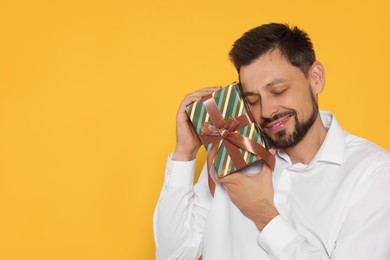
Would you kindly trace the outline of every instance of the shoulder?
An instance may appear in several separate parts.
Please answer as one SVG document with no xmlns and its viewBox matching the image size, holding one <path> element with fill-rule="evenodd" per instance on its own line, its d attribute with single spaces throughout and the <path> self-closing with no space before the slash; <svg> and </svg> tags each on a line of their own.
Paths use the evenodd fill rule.
<svg viewBox="0 0 390 260">
<path fill-rule="evenodd" d="M 346 133 L 345 144 L 344 158 L 342 166 L 344 173 L 345 180 L 352 183 L 352 194 L 356 194 L 352 196 L 356 201 L 360 200 L 364 197 L 371 198 L 375 197 L 377 202 L 386 203 L 390 203 L 390 198 L 389 194 L 390 188 L 390 154 L 387 150 L 368 140 L 357 136 Z M 377 194 L 382 194 L 378 199 Z M 384 193 L 387 196 L 382 196 Z"/>
<path fill-rule="evenodd" d="M 345 132 L 345 148 L 347 152 L 355 153 L 359 153 L 365 156 L 372 157 L 383 160 L 384 161 L 390 161 L 390 152 L 376 144 L 366 139 Z"/>
<path fill-rule="evenodd" d="M 376 144 L 366 139 L 345 132 L 345 142 L 344 161 L 347 163 L 352 163 L 358 166 L 366 168 L 371 169 L 371 171 L 377 171 L 381 169 L 389 169 L 387 170 L 390 174 L 390 152 Z"/>
</svg>

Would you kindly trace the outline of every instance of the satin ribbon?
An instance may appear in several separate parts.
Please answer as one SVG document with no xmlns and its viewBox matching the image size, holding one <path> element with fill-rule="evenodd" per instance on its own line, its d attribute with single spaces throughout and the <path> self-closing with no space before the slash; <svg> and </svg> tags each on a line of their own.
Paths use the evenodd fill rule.
<svg viewBox="0 0 390 260">
<path fill-rule="evenodd" d="M 237 117 L 230 117 L 225 121 L 212 95 L 211 94 L 202 98 L 203 103 L 214 125 L 212 125 L 207 122 L 204 124 L 200 138 L 202 142 L 205 146 L 211 143 L 211 147 L 208 153 L 207 161 L 208 173 L 208 181 L 211 194 L 214 195 L 215 189 L 215 183 L 218 177 L 213 166 L 215 158 L 222 144 L 224 145 L 234 165 L 239 170 L 247 165 L 240 152 L 239 148 L 250 152 L 261 157 L 272 169 L 274 168 L 275 160 L 274 156 L 262 146 L 249 138 L 242 135 L 236 132 L 254 121 L 250 113 L 246 113 Z"/>
</svg>

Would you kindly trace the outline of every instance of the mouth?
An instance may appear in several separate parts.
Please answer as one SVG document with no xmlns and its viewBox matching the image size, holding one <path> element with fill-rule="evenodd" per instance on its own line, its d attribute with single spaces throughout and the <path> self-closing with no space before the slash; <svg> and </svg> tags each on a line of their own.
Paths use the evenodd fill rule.
<svg viewBox="0 0 390 260">
<path fill-rule="evenodd" d="M 291 112 L 290 114 L 283 116 L 279 118 L 278 119 L 264 125 L 264 128 L 268 130 L 272 133 L 275 133 L 280 131 L 286 128 L 289 121 L 289 120 L 293 115 Z"/>
</svg>

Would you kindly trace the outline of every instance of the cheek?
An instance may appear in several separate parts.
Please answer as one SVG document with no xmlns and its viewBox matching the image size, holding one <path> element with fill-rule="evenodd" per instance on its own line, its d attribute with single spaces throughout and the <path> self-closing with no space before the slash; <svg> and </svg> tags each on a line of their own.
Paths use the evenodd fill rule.
<svg viewBox="0 0 390 260">
<path fill-rule="evenodd" d="M 303 121 L 301 120 L 306 120 L 311 114 L 313 110 L 313 105 L 311 97 L 311 93 L 307 93 L 309 94 L 301 95 L 299 101 L 297 104 L 296 108 L 298 116 L 298 120 Z"/>
<path fill-rule="evenodd" d="M 254 119 L 257 124 L 260 124 L 261 115 L 260 110 L 261 109 L 257 107 L 259 106 L 253 105 L 248 105 L 250 112 L 252 115 Z"/>
</svg>

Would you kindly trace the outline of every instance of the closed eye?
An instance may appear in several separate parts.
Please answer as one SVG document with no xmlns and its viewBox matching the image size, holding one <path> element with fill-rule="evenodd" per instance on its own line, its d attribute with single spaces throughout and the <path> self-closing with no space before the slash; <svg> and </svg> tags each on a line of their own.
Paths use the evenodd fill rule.
<svg viewBox="0 0 390 260">
<path fill-rule="evenodd" d="M 252 95 L 254 96 L 250 96 L 246 97 L 246 100 L 249 105 L 254 105 L 260 100 L 258 96 Z"/>
<path fill-rule="evenodd" d="M 287 88 L 279 90 L 276 90 L 272 91 L 272 94 L 276 95 L 280 95 L 286 92 Z"/>
</svg>

